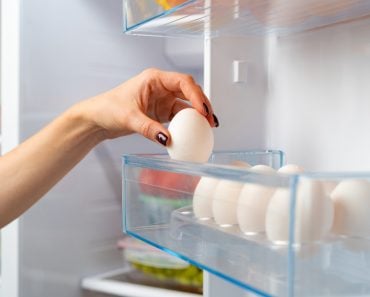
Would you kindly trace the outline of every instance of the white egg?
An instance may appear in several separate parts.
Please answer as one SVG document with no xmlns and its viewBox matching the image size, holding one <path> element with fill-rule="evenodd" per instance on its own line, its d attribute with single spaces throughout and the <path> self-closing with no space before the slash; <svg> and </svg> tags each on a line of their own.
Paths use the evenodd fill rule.
<svg viewBox="0 0 370 297">
<path fill-rule="evenodd" d="M 231 162 L 231 165 L 234 166 L 244 168 L 251 168 L 252 166 L 248 163 L 244 161 L 239 160 L 235 160 Z"/>
<path fill-rule="evenodd" d="M 280 242 L 278 241 L 286 242 L 289 238 L 289 220 L 290 198 L 290 190 L 283 188 L 278 188 L 274 193 L 273 197 L 270 200 L 266 213 L 266 232 L 268 237 L 271 241 Z M 303 172 L 303 168 L 297 165 L 293 164 L 288 164 L 280 168 L 276 171 L 280 174 L 297 174 Z M 275 224 L 275 221 L 278 221 L 278 224 Z"/>
<path fill-rule="evenodd" d="M 333 205 L 331 200 L 326 194 L 320 181 L 301 179 L 297 188 L 295 211 L 294 235 L 295 243 L 306 243 L 321 240 L 327 233 L 333 221 Z M 286 243 L 289 239 L 289 235 L 291 191 L 285 188 L 279 188 L 272 197 L 268 206 L 266 216 L 266 233 L 269 240 L 276 242 L 282 242 Z"/>
<path fill-rule="evenodd" d="M 171 158 L 176 160 L 205 163 L 209 158 L 212 152 L 214 143 L 214 138 L 212 129 L 206 118 L 194 109 L 192 108 L 186 108 L 176 114 L 170 123 L 168 129 L 171 136 L 171 141 L 167 148 L 167 150 Z"/>
<path fill-rule="evenodd" d="M 285 188 L 278 188 L 274 193 L 269 202 L 266 212 L 266 223 L 265 228 L 268 239 L 274 242 L 284 242 L 286 243 L 289 239 L 289 231 L 290 211 L 289 213 L 290 205 L 290 191 Z"/>
<path fill-rule="evenodd" d="M 370 182 L 365 180 L 345 180 L 340 182 L 331 195 L 334 204 L 335 212 L 334 224 L 332 229 L 334 233 L 348 236 L 369 237 L 370 235 Z"/>
<path fill-rule="evenodd" d="M 301 166 L 293 164 L 288 164 L 278 169 L 278 173 L 287 174 L 296 174 L 304 172 L 304 170 Z"/>
<path fill-rule="evenodd" d="M 240 192 L 243 186 L 243 183 L 227 180 L 221 180 L 217 185 L 215 189 L 212 201 L 212 211 L 215 222 L 220 225 L 233 225 L 237 224 L 237 213 L 236 215 L 237 207 L 237 203 Z M 246 169 L 250 168 L 250 164 L 243 162 L 240 161 L 231 163 L 235 166 Z"/>
<path fill-rule="evenodd" d="M 254 234 L 265 231 L 265 220 L 266 210 L 271 197 L 275 191 L 275 188 L 257 184 L 248 183 L 243 186 L 238 199 L 237 212 L 237 218 L 239 226 L 242 232 L 249 234 Z M 277 172 L 272 168 L 265 165 L 258 165 L 251 168 L 250 170 L 258 173 L 269 174 L 274 174 Z"/>
<path fill-rule="evenodd" d="M 215 178 L 207 177 L 202 177 L 199 182 L 194 192 L 193 201 L 193 210 L 196 217 L 200 219 L 205 219 L 213 217 L 212 210 L 212 201 L 215 189 L 220 180 Z"/>
<path fill-rule="evenodd" d="M 237 224 L 237 213 L 236 215 L 238 197 L 243 186 L 243 184 L 238 182 L 226 180 L 221 180 L 217 186 L 215 191 L 213 200 L 212 205 L 212 210 L 214 218 L 217 224 L 222 225 L 233 225 Z"/>
<path fill-rule="evenodd" d="M 254 172 L 264 174 L 273 174 L 277 172 L 271 167 L 266 165 L 256 165 L 251 168 L 251 170 Z"/>
<path fill-rule="evenodd" d="M 326 193 L 326 194 L 330 196 L 331 194 L 338 184 L 338 182 L 329 180 L 324 180 L 326 181 L 322 181 L 322 184 Z"/>
<path fill-rule="evenodd" d="M 334 217 L 334 207 L 330 197 L 326 194 L 325 190 L 320 181 L 306 180 L 301 180 L 298 189 L 296 207 L 296 220 L 298 224 L 296 235 L 298 242 L 307 242 L 320 240 L 327 235 L 332 226 Z"/>
</svg>

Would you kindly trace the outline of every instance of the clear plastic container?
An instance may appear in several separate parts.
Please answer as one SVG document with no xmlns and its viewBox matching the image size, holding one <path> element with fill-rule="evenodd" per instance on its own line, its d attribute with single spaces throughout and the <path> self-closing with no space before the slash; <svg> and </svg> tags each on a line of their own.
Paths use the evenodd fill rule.
<svg viewBox="0 0 370 297">
<path fill-rule="evenodd" d="M 369 296 L 370 290 L 370 222 L 367 218 L 370 213 L 370 182 L 370 173 L 334 173 L 264 174 L 240 166 L 230 165 L 233 161 L 243 161 L 252 165 L 265 164 L 277 169 L 284 164 L 284 155 L 279 151 L 260 151 L 254 152 L 219 153 L 213 155 L 208 164 L 196 164 L 169 160 L 167 156 L 155 155 L 123 156 L 124 205 L 123 209 L 125 232 L 167 252 L 262 296 Z M 264 230 L 248 233 L 240 229 L 239 218 L 236 224 L 220 224 L 213 218 L 194 215 L 193 199 L 199 180 L 204 177 L 240 184 L 244 187 L 274 188 L 266 209 Z M 221 194 L 218 185 L 215 189 L 225 206 L 225 212 L 230 207 L 238 207 L 233 197 Z M 256 204 L 260 197 L 253 197 Z M 149 194 L 151 201 L 146 200 Z"/>
<path fill-rule="evenodd" d="M 124 0 L 124 31 L 132 34 L 170 36 L 202 36 L 235 35 L 240 36 L 244 35 L 274 33 L 282 35 L 304 31 L 361 18 L 370 15 L 370 2 L 366 0 L 330 0 L 326 1 L 318 0 L 295 1 L 285 0 L 149 0 L 145 1 L 129 0 Z"/>
<path fill-rule="evenodd" d="M 176 11 L 187 4 L 194 1 L 192 0 L 159 0 L 137 1 L 126 1 L 124 0 L 123 4 L 124 14 L 124 27 L 125 31 L 134 30 L 150 21 L 170 14 Z"/>
<path fill-rule="evenodd" d="M 118 246 L 122 251 L 124 260 L 130 264 L 132 268 L 142 273 L 149 280 L 162 287 L 167 285 L 170 289 L 176 287 L 181 290 L 200 294 L 202 293 L 203 277 L 202 270 L 174 256 L 168 254 L 143 242 L 130 237 L 126 237 L 118 242 Z"/>
</svg>

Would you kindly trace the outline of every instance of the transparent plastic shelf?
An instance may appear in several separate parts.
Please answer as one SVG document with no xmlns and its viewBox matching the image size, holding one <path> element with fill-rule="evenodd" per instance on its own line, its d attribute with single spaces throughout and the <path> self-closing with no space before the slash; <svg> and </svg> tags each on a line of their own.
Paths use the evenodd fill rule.
<svg viewBox="0 0 370 297">
<path fill-rule="evenodd" d="M 270 34 L 285 35 L 314 29 L 370 16 L 370 2 L 366 0 L 331 0 L 327 1 L 315 0 L 302 0 L 298 1 L 280 0 L 152 0 L 148 1 L 124 0 L 124 31 L 130 34 L 165 36 L 186 36 L 190 37 L 199 36 L 236 36 Z"/>
<path fill-rule="evenodd" d="M 284 165 L 284 154 L 279 151 L 258 151 L 254 152 L 231 152 L 214 154 L 206 165 L 169 160 L 165 155 L 129 155 L 123 157 L 123 179 L 124 185 L 123 222 L 126 233 L 191 263 L 249 291 L 264 296 L 365 296 L 370 295 L 370 224 L 367 219 L 370 211 L 365 207 L 354 210 L 363 218 L 352 217 L 357 223 L 348 225 L 344 204 L 337 204 L 329 197 L 339 185 L 354 184 L 356 188 L 348 195 L 359 195 L 352 199 L 364 199 L 364 204 L 370 197 L 370 173 L 321 173 L 271 174 L 258 172 L 244 167 L 246 162 L 252 165 L 264 164 L 276 169 Z M 215 200 L 222 206 L 222 214 L 249 210 L 241 202 L 241 193 L 246 188 L 273 189 L 263 212 L 259 208 L 263 193 L 251 195 L 255 204 L 248 204 L 258 215 L 248 211 L 250 217 L 263 218 L 257 231 L 246 231 L 242 225 L 245 219 L 236 212 L 227 219 L 237 216 L 236 222 L 220 222 L 225 219 L 215 214 Z M 214 179 L 219 183 L 201 195 L 196 191 L 203 178 Z M 210 216 L 196 214 L 196 204 L 200 201 L 207 202 L 206 206 L 214 213 Z M 221 192 L 220 182 L 231 186 L 232 192 Z M 212 193 L 212 200 L 208 200 L 207 193 Z M 239 187 L 237 194 L 234 187 Z"/>
</svg>

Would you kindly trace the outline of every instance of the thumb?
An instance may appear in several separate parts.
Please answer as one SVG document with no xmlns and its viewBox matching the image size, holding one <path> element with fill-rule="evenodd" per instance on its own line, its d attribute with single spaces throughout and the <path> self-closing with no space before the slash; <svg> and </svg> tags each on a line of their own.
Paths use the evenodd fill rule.
<svg viewBox="0 0 370 297">
<path fill-rule="evenodd" d="M 133 125 L 132 129 L 136 132 L 151 140 L 160 144 L 164 146 L 168 145 L 170 141 L 170 134 L 168 130 L 161 124 L 142 113 L 140 113 L 136 115 L 136 120 Z"/>
</svg>

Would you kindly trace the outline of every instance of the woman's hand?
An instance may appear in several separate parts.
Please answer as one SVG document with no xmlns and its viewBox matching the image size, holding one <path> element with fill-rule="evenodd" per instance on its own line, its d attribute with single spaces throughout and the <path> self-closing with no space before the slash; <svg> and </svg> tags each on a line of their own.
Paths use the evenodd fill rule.
<svg viewBox="0 0 370 297">
<path fill-rule="evenodd" d="M 217 119 L 213 114 L 212 107 L 200 88 L 190 76 L 178 73 L 164 72 L 153 69 L 143 72 L 132 79 L 112 90 L 77 104 L 62 114 L 41 130 L 14 149 L 0 158 L 0 228 L 21 214 L 39 199 L 66 174 L 94 147 L 105 139 L 121 136 L 136 132 L 164 145 L 168 144 L 170 140 L 169 132 L 159 123 L 168 121 L 179 111 L 189 105 L 178 97 L 188 101 L 206 117 L 212 126 L 218 125 Z"/>
<path fill-rule="evenodd" d="M 169 122 L 176 113 L 185 108 L 191 103 L 193 107 L 206 117 L 211 126 L 218 126 L 218 122 L 217 118 L 213 113 L 212 106 L 199 85 L 197 85 L 191 76 L 184 74 L 172 72 L 166 72 L 155 69 L 148 69 L 119 86 L 107 92 L 85 101 L 75 106 L 89 121 L 98 127 L 102 131 L 104 139 L 122 136 L 137 132 L 150 139 L 164 145 L 170 144 L 170 135 L 167 129 L 159 123 Z"/>
</svg>

